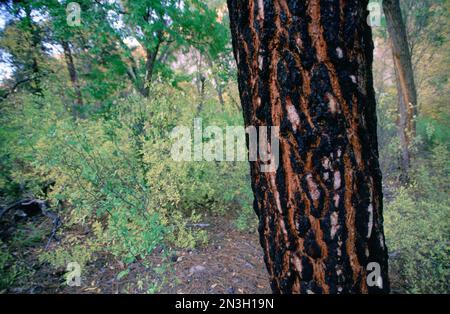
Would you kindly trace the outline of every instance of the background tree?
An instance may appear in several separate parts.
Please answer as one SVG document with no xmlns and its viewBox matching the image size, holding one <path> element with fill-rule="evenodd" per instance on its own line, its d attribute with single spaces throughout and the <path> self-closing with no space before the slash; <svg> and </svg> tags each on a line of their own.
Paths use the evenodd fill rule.
<svg viewBox="0 0 450 314">
<path fill-rule="evenodd" d="M 386 22 L 389 34 L 394 63 L 397 84 L 398 102 L 398 126 L 400 142 L 402 154 L 402 162 L 403 180 L 407 180 L 407 175 L 410 165 L 410 150 L 411 140 L 415 135 L 415 121 L 417 114 L 417 95 L 414 77 L 413 67 L 411 57 L 411 51 L 407 39 L 407 34 L 404 21 L 402 15 L 399 0 L 383 0 L 383 7 L 386 18 Z"/>
<path fill-rule="evenodd" d="M 387 255 L 383 232 L 381 174 L 379 169 L 376 127 L 375 97 L 372 85 L 372 45 L 371 30 L 367 23 L 367 1 L 326 2 L 315 0 L 304 2 L 279 0 L 273 1 L 246 1 L 228 0 L 235 59 L 237 63 L 240 94 L 246 126 L 280 126 L 280 166 L 275 174 L 261 172 L 259 162 L 251 162 L 252 185 L 255 197 L 254 206 L 259 218 L 259 232 L 273 291 L 279 293 L 351 293 L 388 292 Z M 367 286 L 367 265 L 375 261 L 381 268 L 382 285 Z"/>
<path fill-rule="evenodd" d="M 41 80 L 47 71 L 44 71 L 44 57 L 46 54 L 46 50 L 43 39 L 43 29 L 33 18 L 34 3 L 31 1 L 17 1 L 12 2 L 5 2 L 3 5 L 7 6 L 11 19 L 8 21 L 1 37 L 1 50 L 9 55 L 11 63 L 16 70 L 14 80 L 13 90 L 20 85 L 27 87 L 37 94 L 42 94 Z"/>
</svg>

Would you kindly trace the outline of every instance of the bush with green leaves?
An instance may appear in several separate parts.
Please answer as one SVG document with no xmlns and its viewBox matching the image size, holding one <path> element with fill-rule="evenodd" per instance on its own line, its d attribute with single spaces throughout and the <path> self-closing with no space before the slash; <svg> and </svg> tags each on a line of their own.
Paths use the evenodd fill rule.
<svg viewBox="0 0 450 314">
<path fill-rule="evenodd" d="M 30 275 L 30 271 L 22 264 L 16 263 L 14 257 L 8 249 L 6 244 L 0 240 L 0 293 L 2 293 L 2 290 L 10 288 L 15 284 L 20 281 L 26 281 L 29 275 Z"/>
<path fill-rule="evenodd" d="M 401 187 L 396 190 L 394 198 L 386 203 L 385 216 L 385 226 L 387 243 L 391 253 L 390 265 L 391 271 L 396 283 L 396 288 L 403 292 L 414 293 L 448 293 L 450 278 L 450 202 L 448 196 L 450 192 L 450 163 L 448 159 L 449 152 L 447 147 L 440 145 L 434 148 L 429 157 L 416 160 L 416 170 L 412 172 L 411 183 L 406 187 Z"/>
<path fill-rule="evenodd" d="M 233 205 L 245 207 L 251 203 L 247 162 L 178 162 L 173 160 L 170 153 L 173 142 L 169 134 L 176 125 L 192 126 L 196 112 L 187 106 L 197 100 L 189 92 L 157 85 L 152 92 L 156 96 L 150 100 L 134 95 L 118 100 L 107 112 L 92 116 L 88 119 L 75 118 L 60 100 L 50 93 L 40 97 L 17 94 L 13 102 L 4 108 L 3 120 L 8 128 L 7 140 L 9 145 L 7 155 L 8 163 L 17 165 L 8 173 L 9 185 L 18 184 L 36 196 L 48 199 L 53 208 L 63 207 L 60 213 L 64 219 L 65 229 L 75 225 L 81 225 L 98 231 L 89 234 L 101 250 L 105 249 L 127 263 L 151 254 L 156 247 L 168 245 L 181 248 L 191 248 L 207 241 L 206 231 L 188 227 L 193 223 L 201 222 L 204 216 L 211 213 L 224 213 L 228 210 L 240 210 Z M 227 121 L 238 125 L 242 124 L 242 118 L 238 112 L 222 112 L 220 117 L 214 113 L 218 106 L 217 101 L 210 101 L 208 109 L 202 112 L 205 125 Z M 53 261 L 46 253 L 44 259 L 56 265 L 58 260 L 70 259 L 74 252 L 56 253 L 60 257 Z"/>
</svg>

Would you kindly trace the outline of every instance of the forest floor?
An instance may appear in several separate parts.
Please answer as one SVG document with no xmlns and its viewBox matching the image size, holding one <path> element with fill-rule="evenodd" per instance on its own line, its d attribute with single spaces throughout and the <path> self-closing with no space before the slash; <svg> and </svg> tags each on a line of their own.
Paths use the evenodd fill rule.
<svg viewBox="0 0 450 314">
<path fill-rule="evenodd" d="M 0 293 L 23 293 L 30 294 L 53 293 L 75 293 L 79 294 L 92 293 L 114 294 L 119 293 L 138 293 L 221 294 L 267 294 L 271 293 L 267 271 L 264 264 L 262 251 L 256 230 L 252 232 L 239 231 L 233 224 L 234 219 L 214 216 L 206 219 L 208 235 L 209 239 L 206 245 L 193 249 L 178 250 L 157 248 L 154 253 L 145 259 L 126 265 L 117 258 L 108 253 L 95 253 L 88 263 L 81 269 L 81 286 L 73 287 L 67 285 L 65 275 L 67 271 L 64 267 L 57 269 L 38 257 L 47 250 L 45 248 L 52 230 L 52 220 L 42 215 L 18 219 L 17 214 L 11 211 L 0 219 L 0 241 L 2 251 L 6 250 L 14 257 L 14 263 L 9 266 L 9 277 L 14 277 L 14 282 L 5 289 L 0 289 Z M 71 247 L 68 239 L 77 239 L 85 242 L 89 237 L 90 231 L 82 228 L 65 228 L 59 240 L 50 242 L 48 250 Z M 402 283 L 397 274 L 390 272 L 392 293 L 403 293 Z"/>
<path fill-rule="evenodd" d="M 0 238 L 7 246 L 14 259 L 27 268 L 26 275 L 20 275 L 13 285 L 0 293 L 105 293 L 109 294 L 120 293 L 144 293 L 148 292 L 165 293 L 213 293 L 236 294 L 271 293 L 267 272 L 264 265 L 262 252 L 259 242 L 257 232 L 244 232 L 236 230 L 231 219 L 220 217 L 211 217 L 206 222 L 210 225 L 205 228 L 208 232 L 209 240 L 207 245 L 191 250 L 176 250 L 167 254 L 161 249 L 146 260 L 125 265 L 112 255 L 98 254 L 82 270 L 81 283 L 79 287 L 68 287 L 64 276 L 66 269 L 56 269 L 41 261 L 39 257 L 47 243 L 52 226 L 51 220 L 41 215 L 25 219 L 17 222 L 12 214 L 0 221 Z M 66 230 L 62 237 L 86 237 L 86 230 Z M 163 272 L 155 271 L 154 265 L 165 267 Z M 53 241 L 48 249 L 56 248 L 60 243 Z M 167 256 L 164 260 L 163 255 Z"/>
</svg>

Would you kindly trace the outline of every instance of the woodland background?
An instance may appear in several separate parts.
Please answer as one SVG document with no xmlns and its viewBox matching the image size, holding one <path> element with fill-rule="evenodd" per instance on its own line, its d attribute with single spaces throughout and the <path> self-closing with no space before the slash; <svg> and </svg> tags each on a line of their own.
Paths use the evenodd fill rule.
<svg viewBox="0 0 450 314">
<path fill-rule="evenodd" d="M 256 234 L 257 224 L 253 208 L 248 162 L 174 162 L 170 156 L 171 142 L 169 134 L 176 125 L 193 126 L 193 119 L 201 116 L 204 125 L 243 125 L 236 79 L 236 69 L 232 53 L 226 5 L 225 0 L 191 0 L 77 1 L 81 9 L 81 25 L 68 26 L 66 8 L 70 1 L 0 1 L 0 292 L 31 293 L 53 292 L 110 293 L 209 292 L 235 293 L 270 292 Z M 374 29 L 375 55 L 373 69 L 378 109 L 380 157 L 384 183 L 384 210 L 386 238 L 389 249 L 393 293 L 448 293 L 450 276 L 449 123 L 449 2 L 445 0 L 401 0 L 401 4 L 411 52 L 418 95 L 417 131 L 409 148 L 412 158 L 407 181 L 403 180 L 398 133 L 397 91 L 391 51 L 384 19 Z M 82 269 L 82 286 L 73 288 L 66 284 L 69 262 L 78 262 Z"/>
</svg>

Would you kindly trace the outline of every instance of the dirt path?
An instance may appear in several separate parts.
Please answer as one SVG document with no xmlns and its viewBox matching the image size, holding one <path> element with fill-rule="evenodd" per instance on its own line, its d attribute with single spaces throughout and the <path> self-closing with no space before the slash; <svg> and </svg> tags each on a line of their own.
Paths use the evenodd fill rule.
<svg viewBox="0 0 450 314">
<path fill-rule="evenodd" d="M 254 293 L 270 293 L 268 275 L 263 262 L 262 252 L 256 232 L 245 232 L 237 231 L 232 225 L 231 221 L 224 218 L 209 218 L 207 230 L 210 239 L 207 246 L 191 250 L 174 251 L 169 253 L 165 263 L 161 258 L 162 252 L 154 254 L 145 261 L 140 261 L 126 266 L 122 263 L 109 255 L 99 255 L 83 269 L 81 287 L 69 287 L 65 282 L 64 276 L 65 270 L 61 269 L 57 270 L 39 261 L 38 256 L 47 241 L 46 232 L 52 229 L 45 217 L 35 217 L 31 220 L 19 224 L 22 233 L 39 228 L 42 236 L 26 247 L 8 247 L 12 254 L 22 265 L 26 265 L 31 273 L 26 280 L 19 280 L 9 288 L 0 293 L 155 293 L 223 293 L 227 294 Z M 0 227 L 5 235 L 6 228 L 7 243 L 14 243 L 14 239 L 17 235 L 17 226 L 9 225 L 2 223 Z M 166 266 L 162 272 L 155 271 L 155 266 Z M 117 276 L 122 272 L 126 272 L 125 276 Z M 55 242 L 52 246 L 58 246 Z"/>
<path fill-rule="evenodd" d="M 209 228 L 209 234 L 212 234 L 211 243 L 205 248 L 191 252 L 182 252 L 175 264 L 175 269 L 176 277 L 180 279 L 181 283 L 162 292 L 172 293 L 270 293 L 268 275 L 263 262 L 262 250 L 256 233 L 248 233 L 236 231 L 231 225 L 222 219 L 213 223 Z"/>
</svg>

